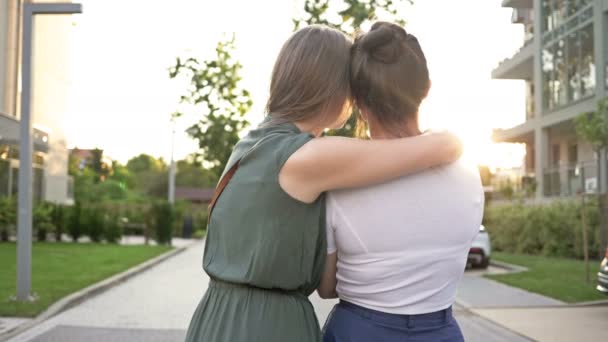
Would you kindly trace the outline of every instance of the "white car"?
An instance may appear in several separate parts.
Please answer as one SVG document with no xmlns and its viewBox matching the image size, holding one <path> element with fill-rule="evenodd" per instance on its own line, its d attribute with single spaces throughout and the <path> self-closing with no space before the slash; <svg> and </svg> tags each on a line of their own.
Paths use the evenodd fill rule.
<svg viewBox="0 0 608 342">
<path fill-rule="evenodd" d="M 473 242 L 468 255 L 468 260 L 467 262 L 470 266 L 475 267 L 483 268 L 484 269 L 488 267 L 490 263 L 491 253 L 491 245 L 489 235 L 482 224 L 478 234 Z"/>
</svg>

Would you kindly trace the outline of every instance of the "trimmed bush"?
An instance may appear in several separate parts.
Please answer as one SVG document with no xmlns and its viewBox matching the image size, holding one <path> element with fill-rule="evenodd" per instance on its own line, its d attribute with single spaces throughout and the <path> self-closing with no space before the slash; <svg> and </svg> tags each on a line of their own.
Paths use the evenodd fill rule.
<svg viewBox="0 0 608 342">
<path fill-rule="evenodd" d="M 0 197 L 0 242 L 8 242 L 11 231 L 16 223 L 16 202 L 14 198 L 10 197 Z"/>
<path fill-rule="evenodd" d="M 203 239 L 205 237 L 206 233 L 206 231 L 205 230 L 201 230 L 199 229 L 194 232 L 192 237 L 195 239 Z"/>
<path fill-rule="evenodd" d="M 92 242 L 100 242 L 103 236 L 104 231 L 105 219 L 104 214 L 101 207 L 95 206 L 88 206 L 84 211 L 84 222 L 86 222 L 87 230 L 87 234 Z"/>
<path fill-rule="evenodd" d="M 541 205 L 527 205 L 520 203 L 490 206 L 485 209 L 484 224 L 489 233 L 494 249 L 498 251 L 558 257 L 583 258 L 582 224 L 581 219 L 582 207 L 580 201 L 569 200 L 567 201 L 557 201 Z M 586 228 L 588 233 L 588 245 L 590 257 L 596 258 L 600 249 L 599 232 L 599 218 L 597 204 L 595 200 L 587 200 L 585 207 Z"/>
<path fill-rule="evenodd" d="M 67 212 L 68 212 L 67 208 L 63 205 L 58 204 L 54 204 L 51 214 L 51 218 L 54 229 L 55 241 L 61 242 L 63 233 L 66 231 L 67 217 Z"/>
<path fill-rule="evenodd" d="M 119 221 L 119 217 L 114 214 L 110 214 L 108 219 L 105 221 L 106 223 L 104 230 L 104 239 L 109 243 L 118 243 L 122 236 L 122 230 Z"/>
<path fill-rule="evenodd" d="M 86 225 L 83 218 L 83 209 L 80 202 L 76 202 L 74 206 L 72 206 L 69 212 L 68 233 L 74 242 L 77 242 L 79 238 L 85 234 L 86 230 Z"/>
<path fill-rule="evenodd" d="M 151 209 L 152 211 L 150 216 L 154 218 L 153 226 L 154 226 L 155 240 L 159 245 L 166 244 L 171 245 L 173 230 L 173 221 L 174 211 L 172 205 L 166 201 L 159 201 L 153 205 Z"/>
<path fill-rule="evenodd" d="M 52 223 L 52 218 L 53 204 L 45 202 L 41 202 L 34 205 L 33 216 L 33 225 L 36 232 L 37 241 L 47 241 L 47 234 L 53 231 L 54 227 Z"/>
</svg>

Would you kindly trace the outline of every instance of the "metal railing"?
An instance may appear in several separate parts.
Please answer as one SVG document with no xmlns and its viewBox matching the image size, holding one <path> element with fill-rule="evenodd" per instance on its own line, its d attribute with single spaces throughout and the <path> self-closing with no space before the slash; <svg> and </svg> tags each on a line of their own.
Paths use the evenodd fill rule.
<svg viewBox="0 0 608 342">
<path fill-rule="evenodd" d="M 593 161 L 591 162 L 585 162 L 548 168 L 545 168 L 543 174 L 544 196 L 548 197 L 559 196 L 573 196 L 585 192 L 595 192 L 597 185 L 597 163 Z"/>
</svg>

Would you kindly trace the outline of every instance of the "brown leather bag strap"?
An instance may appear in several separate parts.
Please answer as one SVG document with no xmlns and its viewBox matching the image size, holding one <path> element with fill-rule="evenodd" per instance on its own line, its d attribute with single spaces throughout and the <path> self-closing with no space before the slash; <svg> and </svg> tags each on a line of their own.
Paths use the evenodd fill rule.
<svg viewBox="0 0 608 342">
<path fill-rule="evenodd" d="M 210 221 L 212 212 L 215 206 L 216 202 L 231 179 L 233 177 L 239 166 L 238 160 L 228 171 L 222 178 L 218 184 L 215 191 L 208 208 L 209 208 L 207 226 L 209 226 Z"/>
</svg>

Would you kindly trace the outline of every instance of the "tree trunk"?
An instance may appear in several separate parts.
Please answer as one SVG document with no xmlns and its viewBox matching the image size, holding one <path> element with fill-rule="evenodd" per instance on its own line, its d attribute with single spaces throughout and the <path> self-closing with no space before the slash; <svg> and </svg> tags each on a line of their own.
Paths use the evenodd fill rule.
<svg viewBox="0 0 608 342">
<path fill-rule="evenodd" d="M 606 193 L 602 191 L 601 185 L 601 181 L 607 181 L 606 185 L 608 186 L 608 180 L 602 179 L 601 175 L 601 171 L 602 162 L 601 155 L 606 156 L 604 148 L 602 152 L 598 153 L 598 196 L 599 222 L 599 246 L 598 258 L 605 254 L 604 253 L 607 246 L 608 248 L 608 203 Z M 602 166 L 607 167 L 608 165 L 605 164 Z M 608 171 L 606 174 L 608 175 Z"/>
<path fill-rule="evenodd" d="M 583 242 L 583 249 L 585 268 L 585 280 L 588 285 L 590 281 L 589 260 L 588 245 L 587 226 L 586 219 L 585 195 L 583 192 L 581 195 L 581 227 Z"/>
</svg>

